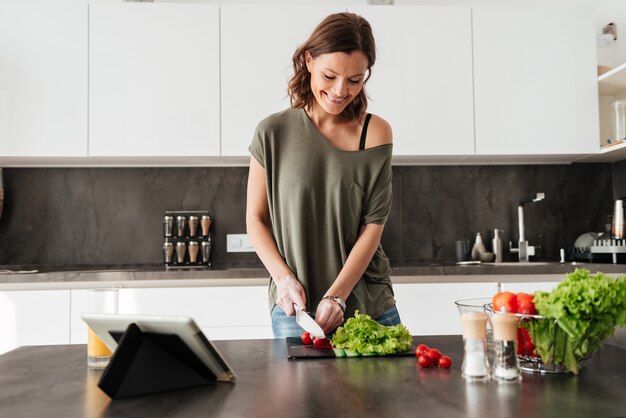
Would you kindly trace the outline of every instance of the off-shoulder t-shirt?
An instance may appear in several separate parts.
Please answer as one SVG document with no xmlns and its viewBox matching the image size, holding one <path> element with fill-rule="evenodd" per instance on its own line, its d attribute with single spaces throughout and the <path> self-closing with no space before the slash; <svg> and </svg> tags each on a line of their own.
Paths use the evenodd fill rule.
<svg viewBox="0 0 626 418">
<path fill-rule="evenodd" d="M 265 169 L 267 196 L 273 233 L 279 252 L 305 289 L 308 310 L 313 311 L 342 269 L 356 240 L 360 227 L 365 224 L 385 224 L 390 210 L 392 195 L 391 185 L 392 175 L 391 165 L 392 145 L 387 144 L 357 151 L 341 150 L 330 143 L 320 132 L 303 109 L 288 109 L 265 118 L 258 124 L 250 149 L 251 154 Z M 351 317 L 356 309 L 376 318 L 395 304 L 391 283 L 389 261 L 380 244 L 365 272 L 346 301 L 346 318 Z M 270 278 L 269 305 L 271 311 L 276 303 L 276 285 Z"/>
</svg>

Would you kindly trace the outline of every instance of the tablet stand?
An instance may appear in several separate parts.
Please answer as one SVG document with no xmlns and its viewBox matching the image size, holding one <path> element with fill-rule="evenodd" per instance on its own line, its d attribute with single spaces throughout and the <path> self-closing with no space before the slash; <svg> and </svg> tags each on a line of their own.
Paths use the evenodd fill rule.
<svg viewBox="0 0 626 418">
<path fill-rule="evenodd" d="M 176 334 L 161 334 L 141 331 L 135 323 L 129 325 L 121 338 L 110 363 L 104 371 L 98 385 L 107 395 L 114 399 L 206 385 L 215 382 L 216 377 L 211 371 Z"/>
</svg>

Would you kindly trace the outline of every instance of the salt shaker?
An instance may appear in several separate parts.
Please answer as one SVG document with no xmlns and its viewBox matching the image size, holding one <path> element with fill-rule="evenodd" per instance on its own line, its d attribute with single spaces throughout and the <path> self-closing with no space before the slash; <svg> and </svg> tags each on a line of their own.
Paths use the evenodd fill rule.
<svg viewBox="0 0 626 418">
<path fill-rule="evenodd" d="M 472 381 L 489 380 L 489 366 L 486 354 L 486 331 L 487 315 L 482 312 L 465 312 L 461 317 L 463 336 L 464 355 L 462 367 L 462 374 L 465 379 Z"/>
<path fill-rule="evenodd" d="M 494 313 L 491 319 L 494 335 L 494 348 L 495 354 L 492 372 L 492 378 L 499 381 L 508 381 L 521 380 L 521 374 L 518 361 L 516 348 L 517 340 L 517 319 L 515 315 L 504 313 Z"/>
</svg>

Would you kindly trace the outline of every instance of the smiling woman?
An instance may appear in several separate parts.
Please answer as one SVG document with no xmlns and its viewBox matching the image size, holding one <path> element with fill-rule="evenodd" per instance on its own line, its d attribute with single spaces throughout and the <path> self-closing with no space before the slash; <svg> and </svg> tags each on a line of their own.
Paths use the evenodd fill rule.
<svg viewBox="0 0 626 418">
<path fill-rule="evenodd" d="M 391 205 L 391 169 L 392 133 L 389 124 L 379 116 L 368 114 L 365 87 L 376 58 L 374 37 L 369 22 L 354 13 L 338 13 L 326 17 L 293 55 L 293 75 L 288 86 L 291 108 L 269 116 L 259 123 L 252 141 L 246 216 L 248 233 L 258 255 L 270 273 L 269 304 L 275 337 L 297 336 L 301 331 L 295 323 L 294 304 L 315 313 L 315 320 L 328 335 L 357 310 L 391 326 L 399 322 L 389 275 L 389 262 L 379 243 Z"/>
</svg>

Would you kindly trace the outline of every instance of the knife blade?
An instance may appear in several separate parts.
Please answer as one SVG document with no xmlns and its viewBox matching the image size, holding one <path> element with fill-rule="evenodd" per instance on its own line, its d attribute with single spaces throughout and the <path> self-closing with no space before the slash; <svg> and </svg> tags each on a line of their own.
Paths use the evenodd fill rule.
<svg viewBox="0 0 626 418">
<path fill-rule="evenodd" d="M 304 309 L 296 304 L 294 304 L 294 308 L 296 312 L 296 321 L 298 325 L 306 331 L 310 333 L 312 337 L 321 338 L 325 338 L 325 334 L 319 325 L 315 321 Z"/>
</svg>

